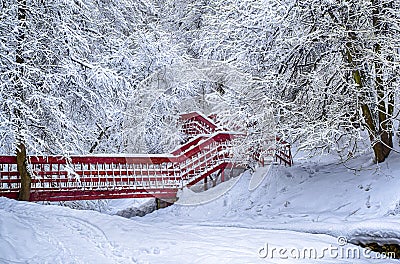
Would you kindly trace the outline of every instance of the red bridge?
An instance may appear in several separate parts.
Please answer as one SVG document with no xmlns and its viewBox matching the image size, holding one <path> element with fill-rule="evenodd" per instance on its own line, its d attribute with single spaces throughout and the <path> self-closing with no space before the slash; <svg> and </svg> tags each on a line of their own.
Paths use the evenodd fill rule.
<svg viewBox="0 0 400 264">
<path fill-rule="evenodd" d="M 175 198 L 177 191 L 185 186 L 191 186 L 212 176 L 219 177 L 224 181 L 224 171 L 241 165 L 232 159 L 232 139 L 245 136 L 242 134 L 223 131 L 212 119 L 196 112 L 181 115 L 182 130 L 192 139 L 169 154 L 121 155 L 108 155 L 74 156 L 67 158 L 60 156 L 29 156 L 28 161 L 28 166 L 32 177 L 30 201 L 39 201 L 93 200 L 98 199 L 158 197 L 159 198 Z M 20 178 L 17 168 L 17 161 L 15 156 L 0 156 L 0 196 L 17 199 L 20 188 Z M 291 166 L 292 160 L 289 144 L 277 138 L 275 147 L 266 153 L 270 156 L 274 156 L 276 161 Z M 264 158 L 256 157 L 258 161 L 263 162 Z"/>
</svg>

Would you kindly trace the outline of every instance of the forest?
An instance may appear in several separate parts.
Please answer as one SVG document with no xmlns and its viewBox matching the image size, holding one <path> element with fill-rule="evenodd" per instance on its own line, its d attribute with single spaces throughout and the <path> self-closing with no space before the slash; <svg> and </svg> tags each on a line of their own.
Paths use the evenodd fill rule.
<svg viewBox="0 0 400 264">
<path fill-rule="evenodd" d="M 17 153 L 70 155 L 96 153 L 162 153 L 171 149 L 181 137 L 176 126 L 178 113 L 198 110 L 208 114 L 217 113 L 226 125 L 248 127 L 247 144 L 255 144 L 274 133 L 313 155 L 336 152 L 342 160 L 361 154 L 373 154 L 375 162 L 382 163 L 398 143 L 395 136 L 398 130 L 399 64 L 399 2 L 390 0 L 312 0 L 308 1 L 246 0 L 239 1 L 149 0 L 87 0 L 1 0 L 0 5 L 0 153 L 10 155 Z"/>
</svg>

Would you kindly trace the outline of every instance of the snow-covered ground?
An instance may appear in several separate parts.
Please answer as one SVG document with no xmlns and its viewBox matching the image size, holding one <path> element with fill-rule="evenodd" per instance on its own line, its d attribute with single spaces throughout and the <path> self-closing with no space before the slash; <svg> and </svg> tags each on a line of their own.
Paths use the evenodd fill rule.
<svg viewBox="0 0 400 264">
<path fill-rule="evenodd" d="M 372 263 L 395 263 L 399 260 L 380 259 L 378 254 L 346 242 L 376 242 L 400 244 L 400 194 L 398 190 L 400 185 L 400 157 L 394 153 L 389 161 L 379 166 L 372 164 L 370 157 L 361 157 L 345 164 L 339 164 L 336 160 L 325 157 L 320 160 L 299 161 L 292 167 L 273 166 L 263 178 L 264 173 L 258 173 L 255 179 L 248 173 L 200 194 L 187 190 L 182 191 L 179 203 L 143 217 L 126 218 L 93 211 L 75 210 L 54 205 L 46 206 L 0 198 L 0 263 Z M 121 209 L 131 206 L 130 201 L 113 201 L 107 213 L 117 213 Z M 263 179 L 257 188 L 258 179 Z"/>
</svg>

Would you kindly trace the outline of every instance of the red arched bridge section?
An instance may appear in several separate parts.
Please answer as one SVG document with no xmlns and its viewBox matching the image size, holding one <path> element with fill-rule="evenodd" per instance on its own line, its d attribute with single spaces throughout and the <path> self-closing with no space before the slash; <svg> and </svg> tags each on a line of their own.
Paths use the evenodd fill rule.
<svg viewBox="0 0 400 264">
<path fill-rule="evenodd" d="M 57 156 L 29 156 L 28 161 L 28 166 L 32 179 L 30 201 L 55 201 L 82 200 L 155 197 L 164 199 L 175 198 L 177 191 L 185 186 L 191 186 L 210 176 L 220 176 L 222 181 L 224 180 L 224 170 L 238 166 L 237 162 L 232 162 L 232 139 L 243 136 L 243 134 L 221 131 L 217 132 L 217 127 L 211 119 L 199 113 L 182 114 L 183 131 L 192 139 L 169 154 L 121 155 L 111 155 L 73 156 L 68 158 Z M 17 168 L 17 161 L 15 156 L 0 156 L 0 196 L 17 199 L 20 188 L 20 178 Z M 292 165 L 292 159 L 289 144 L 278 139 L 274 150 L 275 158 L 286 165 Z"/>
</svg>

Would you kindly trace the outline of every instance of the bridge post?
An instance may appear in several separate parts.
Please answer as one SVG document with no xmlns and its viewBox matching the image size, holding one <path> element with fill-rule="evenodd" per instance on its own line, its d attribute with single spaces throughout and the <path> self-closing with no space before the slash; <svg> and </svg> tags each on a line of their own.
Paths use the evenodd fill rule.
<svg viewBox="0 0 400 264">
<path fill-rule="evenodd" d="M 167 207 L 170 206 L 175 203 L 177 199 L 176 198 L 168 199 L 164 199 L 156 198 L 156 209 L 159 210 L 157 209 L 162 209 Z"/>
</svg>

